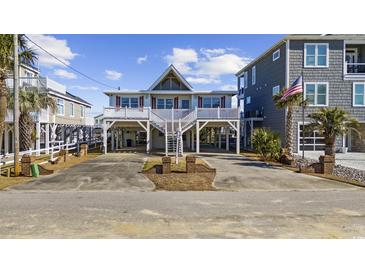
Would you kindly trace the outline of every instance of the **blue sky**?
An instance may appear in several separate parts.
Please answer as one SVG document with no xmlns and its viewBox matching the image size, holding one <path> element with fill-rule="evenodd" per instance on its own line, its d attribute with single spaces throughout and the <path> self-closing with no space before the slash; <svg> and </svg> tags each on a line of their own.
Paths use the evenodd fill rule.
<svg viewBox="0 0 365 274">
<path fill-rule="evenodd" d="M 252 59 L 256 57 L 285 35 L 30 35 L 31 39 L 67 63 L 86 74 L 113 87 L 119 87 L 123 90 L 128 89 L 147 89 L 166 68 L 170 63 L 174 64 L 182 73 L 196 90 L 219 89 L 231 89 L 235 87 L 236 81 L 234 74 Z M 47 76 L 67 86 L 70 92 L 85 99 L 94 105 L 93 113 L 101 111 L 103 106 L 108 106 L 107 96 L 102 93 L 108 89 L 93 82 L 74 72 L 40 51 L 39 65 L 43 76 Z"/>
</svg>

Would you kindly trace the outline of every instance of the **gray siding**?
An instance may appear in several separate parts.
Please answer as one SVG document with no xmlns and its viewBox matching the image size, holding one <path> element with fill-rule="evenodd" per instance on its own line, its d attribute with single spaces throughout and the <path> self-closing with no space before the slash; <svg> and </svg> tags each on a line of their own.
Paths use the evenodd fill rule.
<svg viewBox="0 0 365 274">
<path fill-rule="evenodd" d="M 283 44 L 279 47 L 274 49 L 265 57 L 261 59 L 255 64 L 252 64 L 252 66 L 248 67 L 248 88 L 244 90 L 245 97 L 251 96 L 251 104 L 246 105 L 244 106 L 245 112 L 258 110 L 259 111 L 263 111 L 264 119 L 263 123 L 259 123 L 264 127 L 270 128 L 274 131 L 278 132 L 281 136 L 282 141 L 284 144 L 285 132 L 285 110 L 276 108 L 272 98 L 272 87 L 279 85 L 281 90 L 285 87 L 286 67 L 286 44 Z M 256 84 L 252 86 L 252 67 L 256 65 Z M 272 58 L 272 53 L 276 51 L 280 47 L 280 58 L 275 61 Z"/>
<path fill-rule="evenodd" d="M 344 72 L 343 54 L 344 52 L 342 40 L 322 41 L 304 41 L 290 40 L 290 47 L 289 70 L 289 82 L 292 83 L 302 73 L 304 82 L 328 82 L 329 107 L 340 107 L 344 109 L 354 117 L 364 122 L 365 117 L 365 107 L 352 107 L 353 82 L 361 82 L 361 80 L 354 81 L 350 80 L 344 80 Z M 307 43 L 329 43 L 329 68 L 304 68 L 304 44 Z M 294 114 L 295 126 L 294 135 L 295 151 L 297 151 L 298 136 L 298 123 L 302 121 L 301 114 L 301 109 L 297 108 Z M 320 107 L 308 107 L 305 111 L 305 116 L 320 109 Z M 339 140 L 339 145 L 342 145 L 341 141 Z M 307 117 L 305 121 L 309 121 Z"/>
</svg>

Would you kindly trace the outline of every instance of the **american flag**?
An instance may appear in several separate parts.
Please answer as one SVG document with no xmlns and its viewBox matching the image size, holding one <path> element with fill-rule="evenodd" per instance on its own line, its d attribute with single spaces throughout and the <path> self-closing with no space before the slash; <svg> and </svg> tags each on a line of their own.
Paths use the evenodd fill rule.
<svg viewBox="0 0 365 274">
<path fill-rule="evenodd" d="M 292 84 L 288 90 L 284 93 L 281 99 L 281 101 L 283 101 L 287 99 L 287 97 L 291 96 L 298 93 L 302 93 L 303 92 L 302 81 L 302 76 L 299 76 Z"/>
</svg>

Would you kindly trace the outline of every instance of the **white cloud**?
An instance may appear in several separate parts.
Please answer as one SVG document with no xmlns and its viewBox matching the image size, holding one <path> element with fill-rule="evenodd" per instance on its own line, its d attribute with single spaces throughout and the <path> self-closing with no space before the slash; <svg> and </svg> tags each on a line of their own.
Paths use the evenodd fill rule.
<svg viewBox="0 0 365 274">
<path fill-rule="evenodd" d="M 34 35 L 28 35 L 30 39 L 49 52 L 54 55 L 68 65 L 69 65 L 71 60 L 75 58 L 78 55 L 72 51 L 68 45 L 67 40 L 61 39 L 57 39 L 56 37 L 49 35 L 43 35 L 38 34 Z M 42 50 L 38 48 L 33 44 L 30 41 L 28 45 L 35 49 L 38 55 L 38 60 L 40 65 L 47 67 L 65 66 L 48 54 Z"/>
<path fill-rule="evenodd" d="M 218 79 L 206 77 L 187 77 L 186 79 L 189 83 L 196 84 L 219 84 L 221 81 Z"/>
<path fill-rule="evenodd" d="M 227 48 L 212 48 L 214 49 L 201 48 L 198 52 L 194 49 L 173 48 L 172 54 L 164 57 L 167 62 L 174 64 L 179 71 L 184 74 L 191 76 L 186 79 L 190 82 L 197 84 L 217 84 L 221 83 L 220 77 L 224 75 L 233 75 L 250 62 L 250 58 L 231 53 L 235 49 Z"/>
<path fill-rule="evenodd" d="M 173 52 L 172 55 L 169 55 L 165 56 L 165 59 L 169 64 L 173 64 L 181 73 L 186 73 L 190 72 L 192 68 L 191 68 L 190 64 L 198 62 L 198 56 L 197 52 L 193 49 L 192 49 L 173 48 Z"/>
<path fill-rule="evenodd" d="M 225 90 L 237 90 L 237 86 L 232 84 L 227 84 L 220 87 L 222 88 L 220 89 Z"/>
<path fill-rule="evenodd" d="M 106 78 L 110 80 L 119 80 L 123 75 L 122 73 L 117 71 L 111 70 L 105 70 Z"/>
<path fill-rule="evenodd" d="M 137 58 L 137 63 L 140 64 L 141 64 L 147 61 L 148 57 L 146 54 L 145 56 Z"/>
<path fill-rule="evenodd" d="M 73 73 L 65 70 L 63 69 L 57 69 L 53 71 L 53 74 L 61 78 L 71 79 L 75 79 L 77 78 L 76 74 Z"/>
<path fill-rule="evenodd" d="M 69 87 L 72 89 L 85 90 L 91 90 L 95 91 L 100 89 L 99 88 L 95 86 L 73 86 Z"/>
</svg>

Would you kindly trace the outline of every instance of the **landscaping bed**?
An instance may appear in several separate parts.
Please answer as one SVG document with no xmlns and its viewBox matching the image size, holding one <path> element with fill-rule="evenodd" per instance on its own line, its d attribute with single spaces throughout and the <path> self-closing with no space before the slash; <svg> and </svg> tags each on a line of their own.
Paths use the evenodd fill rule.
<svg viewBox="0 0 365 274">
<path fill-rule="evenodd" d="M 197 171 L 194 173 L 186 173 L 186 163 L 185 159 L 181 159 L 178 164 L 171 162 L 171 173 L 167 174 L 159 174 L 158 170 L 162 164 L 162 157 L 152 157 L 147 159 L 144 165 L 143 170 L 144 175 L 149 179 L 155 184 L 155 190 L 176 191 L 215 191 L 216 189 L 212 184 L 214 180 L 216 173 L 214 169 L 210 168 L 208 164 L 201 159 L 196 159 Z"/>
</svg>

